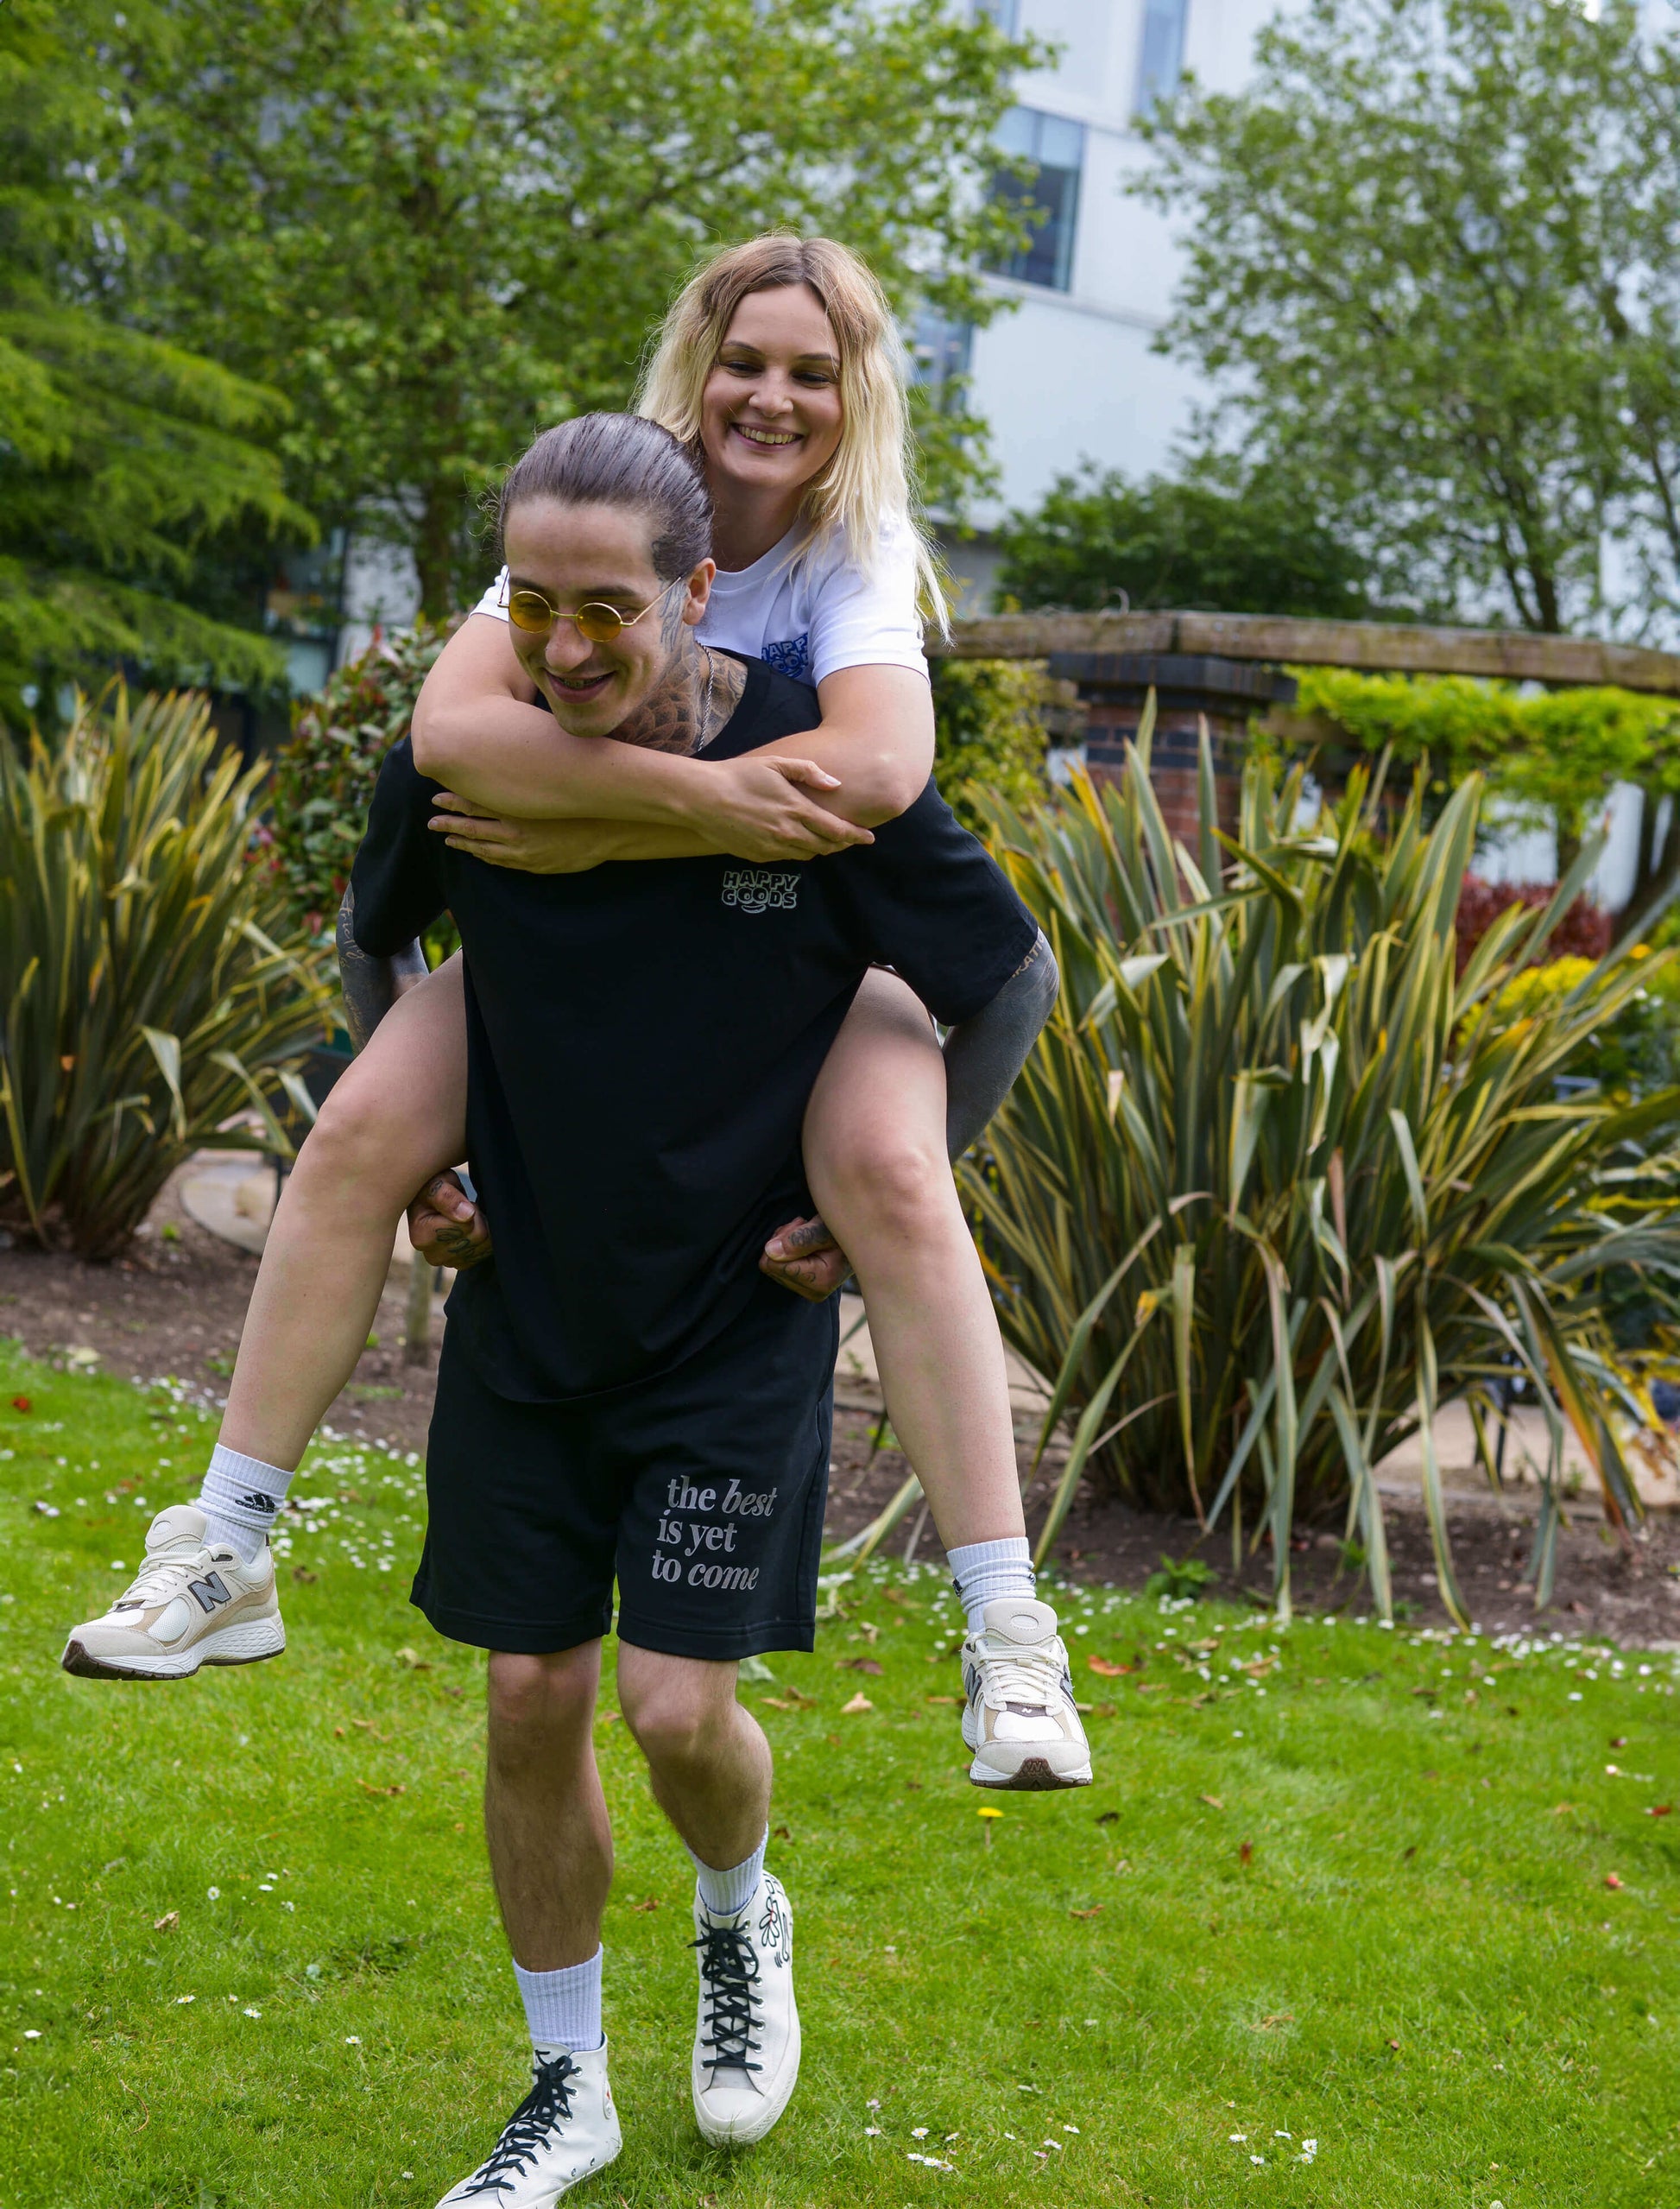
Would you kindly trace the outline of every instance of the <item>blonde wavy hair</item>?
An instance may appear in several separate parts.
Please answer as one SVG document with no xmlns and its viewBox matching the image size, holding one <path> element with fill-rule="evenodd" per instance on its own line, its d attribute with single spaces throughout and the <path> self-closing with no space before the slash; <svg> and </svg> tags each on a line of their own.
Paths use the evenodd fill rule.
<svg viewBox="0 0 1680 2209">
<path fill-rule="evenodd" d="M 909 529 L 916 543 L 918 585 L 922 608 L 946 634 L 948 617 L 942 573 L 916 501 L 906 391 L 905 350 L 887 296 L 873 272 L 857 253 L 833 240 L 776 231 L 716 253 L 682 288 L 661 322 L 635 403 L 636 410 L 672 432 L 703 462 L 700 433 L 702 392 L 739 305 L 750 294 L 803 284 L 814 292 L 828 316 L 838 348 L 843 418 L 839 447 L 805 491 L 800 549 L 830 528 L 838 529 L 853 565 L 868 573 L 884 525 L 895 522 Z"/>
</svg>

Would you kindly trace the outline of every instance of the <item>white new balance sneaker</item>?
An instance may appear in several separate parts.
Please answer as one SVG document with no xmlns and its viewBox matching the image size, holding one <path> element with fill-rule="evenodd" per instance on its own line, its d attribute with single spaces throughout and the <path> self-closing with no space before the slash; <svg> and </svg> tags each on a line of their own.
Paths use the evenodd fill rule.
<svg viewBox="0 0 1680 2209">
<path fill-rule="evenodd" d="M 1005 1596 L 986 1605 L 983 1632 L 966 1637 L 962 1650 L 965 1702 L 962 1737 L 973 1755 L 969 1777 L 976 1786 L 1038 1792 L 1089 1784 L 1093 1775 L 1089 1745 L 1075 1705 L 1068 1658 L 1052 1607 L 1036 1599 Z"/>
<path fill-rule="evenodd" d="M 561 2195 L 616 2158 L 622 2149 L 622 2133 L 607 2075 L 607 2045 L 597 2049 L 560 2053 L 550 2058 L 534 2057 L 532 2089 L 509 2117 L 489 2158 L 444 2196 L 437 2209 L 550 2209 Z"/>
<path fill-rule="evenodd" d="M 748 1908 L 733 1917 L 712 1918 L 696 1893 L 694 1916 L 699 1982 L 697 2023 L 692 2064 L 692 2101 L 698 2130 L 714 2145 L 745 2146 L 765 2137 L 785 2111 L 798 2079 L 802 2043 L 792 1974 L 793 1924 L 791 1909 L 780 1882 L 767 1872 Z"/>
<path fill-rule="evenodd" d="M 188 1677 L 204 1665 L 240 1665 L 278 1655 L 286 1644 L 276 1596 L 272 1557 L 267 1545 L 249 1565 L 229 1545 L 206 1545 L 205 1514 L 195 1505 L 184 1503 L 159 1512 L 146 1537 L 146 1564 L 106 1614 L 73 1630 L 61 1659 L 63 1669 L 79 1676 L 101 1679 L 168 1680 Z"/>
</svg>

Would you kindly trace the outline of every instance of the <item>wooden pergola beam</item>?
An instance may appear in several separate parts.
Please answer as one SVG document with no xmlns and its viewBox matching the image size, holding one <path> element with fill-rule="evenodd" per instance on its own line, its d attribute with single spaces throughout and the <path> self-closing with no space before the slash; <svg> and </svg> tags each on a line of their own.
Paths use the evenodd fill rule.
<svg viewBox="0 0 1680 2209">
<path fill-rule="evenodd" d="M 1241 661 L 1337 667 L 1374 672 L 1446 674 L 1536 681 L 1553 687 L 1607 686 L 1680 699 L 1680 655 L 1583 638 L 1536 635 L 1523 631 L 1161 611 L 1131 613 L 1027 613 L 954 622 L 949 642 L 931 631 L 926 641 L 929 655 L 979 659 L 1044 659 L 1060 653 L 1206 655 Z"/>
</svg>

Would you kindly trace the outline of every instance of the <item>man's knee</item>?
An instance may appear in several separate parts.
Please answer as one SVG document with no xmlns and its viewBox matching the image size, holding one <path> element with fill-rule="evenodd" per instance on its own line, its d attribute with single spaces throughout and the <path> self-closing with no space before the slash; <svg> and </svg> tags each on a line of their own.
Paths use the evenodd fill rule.
<svg viewBox="0 0 1680 2209">
<path fill-rule="evenodd" d="M 499 1753 L 520 1754 L 524 1748 L 587 1731 L 592 1722 L 598 1680 L 599 1645 L 596 1643 L 553 1655 L 492 1652 L 488 1667 L 488 1706 L 490 1737 Z"/>
<path fill-rule="evenodd" d="M 622 1715 L 650 1765 L 677 1769 L 704 1761 L 726 1723 L 734 1699 L 733 1668 L 673 1659 L 656 1665 L 626 1666 L 621 1652 L 619 1689 Z"/>
</svg>

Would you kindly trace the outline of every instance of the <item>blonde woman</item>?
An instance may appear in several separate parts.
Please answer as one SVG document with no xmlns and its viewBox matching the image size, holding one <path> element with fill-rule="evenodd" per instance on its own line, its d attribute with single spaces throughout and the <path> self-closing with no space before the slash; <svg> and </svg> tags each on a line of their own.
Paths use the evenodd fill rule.
<svg viewBox="0 0 1680 2209">
<path fill-rule="evenodd" d="M 692 732 L 673 729 L 666 751 L 570 736 L 543 706 L 510 641 L 505 573 L 439 658 L 414 716 L 414 762 L 448 789 L 434 826 L 456 846 L 496 864 L 549 873 L 693 851 L 786 868 L 845 848 L 911 806 L 928 781 L 933 730 L 918 606 L 943 614 L 936 573 L 909 496 L 901 352 L 887 301 L 864 263 L 840 244 L 774 235 L 720 253 L 679 295 L 659 336 L 639 404 L 696 454 L 712 499 L 716 577 L 698 638 L 814 685 L 821 725 L 734 760 L 693 756 Z M 951 1082 L 928 1014 L 903 982 L 876 970 L 860 989 L 811 1097 L 803 1136 L 808 1180 L 822 1222 L 791 1222 L 767 1244 L 762 1265 L 799 1294 L 824 1296 L 856 1271 L 895 1428 L 925 1486 L 968 1617 L 963 1728 L 976 1784 L 1023 1788 L 1086 1784 L 1090 1769 L 1052 1611 L 1037 1601 L 1021 1511 L 1003 1355 L 994 1311 L 949 1171 L 948 1143 L 973 1140 L 1025 1051 L 954 1031 Z M 200 1504 L 163 1513 L 121 1630 L 96 1621 L 71 1636 L 66 1665 L 94 1676 L 181 1676 L 204 1661 L 243 1661 L 282 1647 L 265 1533 L 316 1425 L 353 1370 L 385 1279 L 393 1225 L 418 1187 L 415 1239 L 454 1263 L 471 1263 L 484 1231 L 445 1168 L 464 1151 L 466 1048 L 458 959 L 407 989 L 327 1102 L 276 1212 Z M 166 1649 L 149 1628 L 212 1554 L 237 1596 L 225 1612 L 189 1617 Z M 556 699 L 594 710 L 610 674 L 578 681 L 555 672 Z M 1025 981 L 1041 1016 L 1053 966 L 1041 941 Z"/>
</svg>

